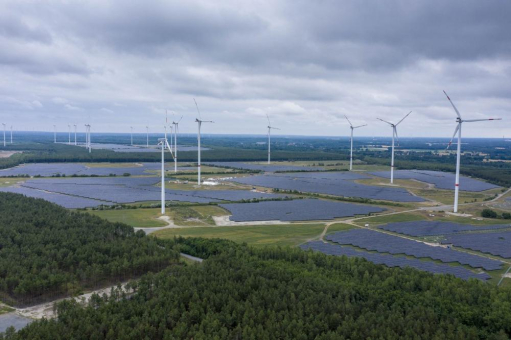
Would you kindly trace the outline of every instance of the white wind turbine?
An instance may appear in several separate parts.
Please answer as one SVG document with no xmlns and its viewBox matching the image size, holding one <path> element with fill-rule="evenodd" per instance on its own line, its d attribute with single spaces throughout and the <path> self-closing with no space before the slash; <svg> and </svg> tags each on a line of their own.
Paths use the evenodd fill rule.
<svg viewBox="0 0 511 340">
<path fill-rule="evenodd" d="M 273 127 L 272 128 L 271 123 L 268 114 L 266 114 L 268 122 L 268 127 L 267 125 L 268 131 L 268 164 L 270 164 L 271 156 L 271 148 L 270 143 L 271 145 L 271 130 L 280 130 L 279 128 Z"/>
<path fill-rule="evenodd" d="M 399 141 L 397 131 L 397 126 L 407 117 L 413 112 L 411 111 L 406 115 L 396 124 L 389 122 L 379 118 L 376 118 L 388 124 L 392 127 L 393 130 L 392 141 L 391 164 L 391 172 L 390 181 L 391 185 L 393 183 L 394 171 L 394 154 L 395 144 L 394 140 L 395 138 Z"/>
<path fill-rule="evenodd" d="M 357 126 L 353 126 L 352 124 L 346 115 L 345 116 L 345 117 L 350 125 L 351 131 L 351 139 L 350 156 L 350 166 L 349 170 L 352 171 L 353 149 L 353 130 L 362 127 L 367 126 L 367 124 Z"/>
<path fill-rule="evenodd" d="M 5 128 L 6 130 L 6 124 L 4 123 L 2 123 L 3 127 L 3 145 L 5 148 L 6 144 L 6 133 Z"/>
<path fill-rule="evenodd" d="M 183 117 L 181 115 L 181 117 L 177 122 L 173 121 L 172 123 L 174 126 L 174 166 L 175 164 L 174 169 L 176 173 L 177 171 L 177 151 L 178 153 L 177 146 L 177 136 L 179 123 Z"/>
<path fill-rule="evenodd" d="M 456 214 L 458 211 L 458 206 L 459 184 L 460 167 L 461 147 L 461 135 L 462 123 L 467 122 L 491 121 L 494 120 L 501 120 L 501 118 L 493 118 L 479 119 L 463 120 L 459 112 L 445 91 L 443 91 L 447 98 L 451 104 L 457 115 L 456 122 L 458 123 L 453 135 L 447 147 L 448 150 L 453 140 L 458 132 L 457 153 L 456 167 L 455 184 L 455 190 L 454 205 L 453 210 Z"/>
<path fill-rule="evenodd" d="M 201 116 L 199 108 L 195 98 L 194 99 L 194 100 L 199 116 L 200 117 L 195 120 L 198 124 L 198 186 L 202 185 L 201 184 L 201 127 L 202 123 L 213 123 L 213 121 L 205 121 L 201 120 Z"/>
<path fill-rule="evenodd" d="M 13 141 L 13 127 L 11 124 L 10 135 L 10 142 L 12 145 Z"/>
<path fill-rule="evenodd" d="M 85 124 L 86 130 L 86 149 L 90 150 L 89 151 L 90 154 L 91 152 L 91 134 L 90 136 L 91 125 L 89 124 Z"/>
<path fill-rule="evenodd" d="M 166 138 L 161 138 L 157 140 L 159 141 L 158 145 L 161 145 L 161 199 L 161 214 L 164 215 L 165 213 L 166 204 L 165 189 L 165 159 L 164 152 L 165 154 L 165 149 L 168 149 L 173 157 L 174 157 L 172 150 Z"/>
</svg>

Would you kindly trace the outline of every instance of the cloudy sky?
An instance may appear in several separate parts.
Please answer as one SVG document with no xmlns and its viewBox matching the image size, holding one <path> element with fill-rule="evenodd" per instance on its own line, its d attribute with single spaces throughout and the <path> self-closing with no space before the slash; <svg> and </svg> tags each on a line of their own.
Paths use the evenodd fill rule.
<svg viewBox="0 0 511 340">
<path fill-rule="evenodd" d="M 147 124 L 153 132 L 163 130 L 166 109 L 183 117 L 182 132 L 195 132 L 196 109 L 192 98 L 197 99 L 203 119 L 216 121 L 203 129 L 208 133 L 265 134 L 267 113 L 283 135 L 348 135 L 344 113 L 356 124 L 370 124 L 358 133 L 367 136 L 390 135 L 390 129 L 375 118 L 396 121 L 410 111 L 414 113 L 401 125 L 400 136 L 427 136 L 450 137 L 455 127 L 455 114 L 441 90 L 446 90 L 465 118 L 502 117 L 504 121 L 464 125 L 464 135 L 476 137 L 511 136 L 511 1 L 437 0 L 409 1 L 268 0 L 240 1 L 148 1 L 128 0 L 46 1 L 2 0 L 0 4 L 0 120 L 23 130 L 51 130 L 54 123 L 64 131 L 69 123 L 82 126 L 89 118 L 95 131 L 128 132 L 131 125 L 141 133 Z"/>
</svg>

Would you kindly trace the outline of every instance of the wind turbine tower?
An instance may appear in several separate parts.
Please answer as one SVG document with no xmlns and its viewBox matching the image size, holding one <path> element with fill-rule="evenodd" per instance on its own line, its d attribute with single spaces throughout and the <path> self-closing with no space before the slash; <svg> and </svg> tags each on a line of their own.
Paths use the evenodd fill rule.
<svg viewBox="0 0 511 340">
<path fill-rule="evenodd" d="M 458 211 L 459 184 L 460 167 L 461 149 L 461 137 L 462 123 L 467 122 L 491 121 L 494 120 L 501 120 L 501 118 L 472 119 L 468 120 L 463 120 L 458 110 L 453 103 L 450 98 L 445 91 L 443 91 L 447 98 L 451 104 L 457 115 L 456 121 L 457 123 L 453 136 L 450 141 L 447 147 L 448 150 L 456 134 L 458 134 L 457 149 L 456 167 L 455 184 L 455 193 L 453 210 L 456 214 Z"/>
<path fill-rule="evenodd" d="M 268 164 L 270 164 L 271 158 L 271 130 L 280 130 L 279 128 L 273 127 L 272 128 L 271 123 L 268 114 L 266 114 L 268 122 L 268 127 L 267 125 L 268 131 Z"/>
<path fill-rule="evenodd" d="M 56 143 L 56 125 L 52 125 L 54 126 L 54 143 Z"/>
<path fill-rule="evenodd" d="M 13 127 L 11 124 L 10 135 L 10 143 L 13 144 Z"/>
<path fill-rule="evenodd" d="M 172 148 L 170 147 L 168 142 L 166 138 L 160 138 L 158 141 L 158 145 L 161 145 L 161 199 L 161 214 L 164 215 L 165 213 L 165 206 L 166 202 L 165 191 L 165 159 L 164 152 L 165 154 L 165 149 L 168 149 L 173 157 Z"/>
<path fill-rule="evenodd" d="M 130 127 L 131 133 L 131 146 L 133 146 L 133 127 L 132 126 Z"/>
<path fill-rule="evenodd" d="M 172 123 L 174 126 L 174 170 L 176 174 L 177 172 L 177 136 L 179 123 L 183 117 L 181 115 L 181 117 L 178 122 L 173 121 Z"/>
<path fill-rule="evenodd" d="M 393 184 L 394 170 L 394 158 L 395 144 L 394 139 L 398 139 L 397 140 L 399 144 L 399 141 L 397 131 L 397 126 L 406 118 L 413 112 L 411 111 L 406 115 L 396 124 L 389 122 L 379 118 L 376 118 L 388 124 L 392 127 L 393 131 L 392 140 L 391 163 L 391 170 L 390 183 Z"/>
<path fill-rule="evenodd" d="M 213 121 L 205 121 L 201 120 L 201 116 L 199 108 L 195 98 L 194 99 L 194 100 L 199 116 L 200 117 L 195 120 L 198 124 L 198 186 L 202 185 L 201 184 L 201 127 L 202 123 L 213 123 Z"/>
<path fill-rule="evenodd" d="M 350 157 L 350 166 L 349 170 L 352 171 L 353 155 L 353 130 L 362 127 L 367 126 L 367 124 L 357 126 L 353 126 L 352 124 L 346 115 L 345 116 L 350 126 L 351 132 L 351 138 Z"/>
<path fill-rule="evenodd" d="M 2 123 L 3 127 L 3 145 L 5 148 L 6 144 L 6 133 L 5 128 L 6 130 L 6 124 L 4 123 Z"/>
<path fill-rule="evenodd" d="M 147 149 L 149 145 L 149 140 L 148 131 L 149 127 L 147 125 L 146 127 L 146 145 Z"/>
</svg>

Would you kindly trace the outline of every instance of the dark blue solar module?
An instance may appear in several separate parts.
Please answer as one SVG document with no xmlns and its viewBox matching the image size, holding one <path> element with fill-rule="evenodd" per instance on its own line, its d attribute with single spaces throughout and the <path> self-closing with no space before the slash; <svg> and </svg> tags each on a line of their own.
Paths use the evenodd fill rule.
<svg viewBox="0 0 511 340">
<path fill-rule="evenodd" d="M 448 235 L 442 243 L 447 244 L 452 244 L 455 246 L 482 252 L 505 258 L 511 258 L 511 230 L 506 232 L 498 232 L 478 233 L 462 234 Z"/>
<path fill-rule="evenodd" d="M 301 200 L 283 201 L 269 201 L 254 203 L 244 203 L 222 204 L 219 205 L 232 213 L 230 220 L 239 222 L 252 221 L 266 221 L 270 220 L 291 221 L 322 220 L 329 220 L 344 217 L 358 215 L 365 215 L 371 213 L 381 212 L 385 210 L 378 207 L 348 203 L 311 199 L 299 199 Z"/>
<path fill-rule="evenodd" d="M 446 172 L 422 170 L 398 170 L 394 172 L 394 179 L 414 179 L 422 182 L 434 184 L 436 188 L 450 190 L 454 190 L 455 178 L 455 174 Z M 479 192 L 500 187 L 480 180 L 467 177 L 460 176 L 460 190 L 462 191 Z M 386 178 L 390 178 L 390 171 L 380 171 L 378 172 L 371 172 L 370 174 L 380 177 Z"/>
<path fill-rule="evenodd" d="M 161 188 L 153 186 L 161 181 L 156 177 L 73 177 L 71 178 L 53 178 L 28 180 L 21 184 L 23 187 L 76 196 L 118 203 L 129 203 L 145 201 L 157 201 L 161 199 Z M 288 195 L 276 194 L 272 194 L 242 190 L 197 190 L 193 191 L 181 190 L 166 190 L 166 201 L 177 201 L 197 203 L 205 203 L 225 201 L 237 201 L 257 199 L 269 199 L 284 198 Z"/>
<path fill-rule="evenodd" d="M 8 192 L 20 194 L 27 196 L 27 197 L 40 198 L 59 205 L 63 207 L 71 209 L 96 207 L 102 205 L 110 205 L 113 203 L 107 202 L 102 202 L 98 200 L 91 199 L 80 197 L 64 195 L 52 192 L 47 192 L 35 189 L 28 188 L 24 187 L 3 187 L 5 188 L 0 188 L 0 192 Z"/>
<path fill-rule="evenodd" d="M 351 245 L 372 251 L 376 251 L 381 253 L 402 254 L 419 258 L 429 258 L 447 263 L 452 262 L 456 262 L 476 268 L 483 268 L 487 270 L 496 270 L 501 269 L 503 262 L 482 257 L 462 252 L 447 248 L 430 246 L 420 242 L 375 231 L 364 229 L 354 229 L 343 232 L 339 232 L 326 236 L 327 240 L 343 245 Z"/>
<path fill-rule="evenodd" d="M 8 169 L 0 170 L 0 177 L 15 176 L 21 175 L 49 177 L 57 175 L 61 175 L 70 176 L 75 175 L 79 176 L 82 175 L 89 176 L 93 175 L 98 176 L 108 176 L 112 175 L 121 176 L 128 173 L 132 176 L 150 175 L 150 171 L 157 171 L 161 170 L 161 163 L 155 162 L 145 163 L 138 166 L 116 167 L 88 167 L 82 164 L 66 163 L 41 163 L 27 164 Z M 195 168 L 187 167 L 179 167 L 178 171 L 189 170 L 195 170 Z M 168 163 L 166 166 L 166 170 L 173 170 L 174 168 L 172 163 Z"/>
<path fill-rule="evenodd" d="M 306 174 L 302 173 L 298 174 L 278 174 L 256 175 L 231 179 L 231 181 L 243 184 L 287 190 L 296 190 L 300 192 L 308 192 L 347 197 L 352 197 L 399 202 L 421 202 L 425 199 L 413 195 L 406 190 L 401 188 L 384 187 L 374 186 L 356 183 L 351 179 L 358 179 L 359 174 L 354 174 L 346 172 L 334 173 L 319 173 Z"/>
<path fill-rule="evenodd" d="M 464 232 L 484 230 L 507 229 L 511 229 L 511 224 L 503 225 L 490 225 L 476 226 L 465 224 L 461 224 L 449 222 L 433 221 L 413 221 L 409 222 L 402 222 L 392 223 L 379 227 L 380 229 L 416 237 L 440 235 L 452 234 Z"/>
<path fill-rule="evenodd" d="M 148 148 L 144 145 L 135 145 L 133 146 L 129 145 L 113 144 L 92 143 L 91 146 L 92 149 L 101 150 L 110 150 L 116 152 L 123 152 L 146 153 L 150 153 L 161 152 L 161 149 L 155 145 L 150 145 Z M 177 145 L 178 152 L 197 151 L 199 147 L 195 146 L 189 146 Z M 201 151 L 206 151 L 211 149 L 207 148 L 201 147 Z M 85 147 L 85 144 L 78 144 L 78 146 Z M 170 137 L 169 142 L 170 144 Z"/>
<path fill-rule="evenodd" d="M 203 164 L 212 166 L 230 168 L 249 170 L 258 171 L 272 172 L 279 171 L 317 171 L 324 169 L 320 167 L 298 166 L 275 165 L 257 164 L 253 163 L 235 162 L 207 162 Z"/>
<path fill-rule="evenodd" d="M 409 267 L 436 274 L 450 274 L 465 280 L 472 278 L 483 280 L 487 280 L 492 277 L 486 273 L 477 274 L 465 268 L 458 266 L 456 267 L 444 264 L 439 264 L 431 262 L 427 262 L 415 259 L 410 259 L 402 257 L 397 257 L 389 255 L 376 253 L 371 253 L 364 251 L 359 251 L 352 248 L 336 245 L 320 242 L 322 241 L 313 241 L 300 246 L 304 251 L 309 249 L 329 255 L 353 257 L 360 257 L 376 264 L 382 264 L 391 267 L 398 267 L 402 268 Z"/>
</svg>

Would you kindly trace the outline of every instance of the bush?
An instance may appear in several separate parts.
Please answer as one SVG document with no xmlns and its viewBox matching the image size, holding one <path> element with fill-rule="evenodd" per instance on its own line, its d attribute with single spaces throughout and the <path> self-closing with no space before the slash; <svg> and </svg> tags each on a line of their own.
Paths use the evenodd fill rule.
<svg viewBox="0 0 511 340">
<path fill-rule="evenodd" d="M 481 216 L 484 218 L 498 218 L 498 217 L 497 213 L 493 210 L 486 208 L 481 212 Z"/>
</svg>

